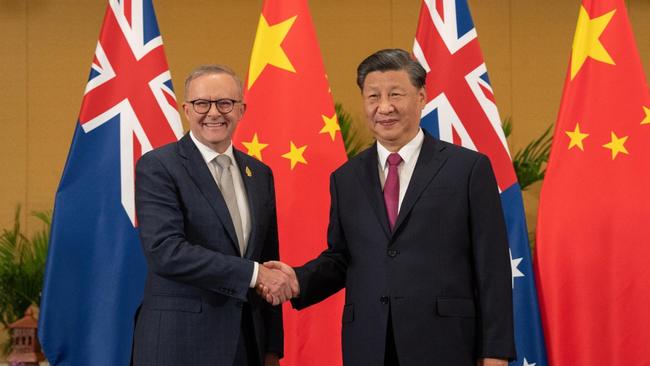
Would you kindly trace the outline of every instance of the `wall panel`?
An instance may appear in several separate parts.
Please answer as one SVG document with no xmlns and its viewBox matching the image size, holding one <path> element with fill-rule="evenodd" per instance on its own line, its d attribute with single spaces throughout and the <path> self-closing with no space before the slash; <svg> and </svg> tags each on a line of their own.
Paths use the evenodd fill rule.
<svg viewBox="0 0 650 366">
<path fill-rule="evenodd" d="M 27 114 L 27 59 L 26 52 L 27 48 L 26 35 L 27 2 L 23 1 L 0 0 L 0 86 L 0 126 L 2 133 L 0 133 L 0 170 L 3 176 L 0 180 L 0 228 L 7 228 L 12 226 L 16 204 L 25 203 L 27 195 Z M 23 219 L 26 211 L 23 207 Z"/>
<path fill-rule="evenodd" d="M 0 139 L 0 166 L 11 178 L 0 181 L 0 226 L 10 225 L 16 203 L 22 203 L 27 211 L 51 208 L 71 140 L 94 50 L 106 7 L 107 0 L 0 0 L 0 81 L 4 87 L 0 92 L 0 125 L 3 129 Z M 469 1 L 501 116 L 513 116 L 514 128 L 511 143 L 513 152 L 521 148 L 555 121 L 559 104 L 577 18 L 579 1 L 555 0 L 544 1 L 522 0 Z M 361 60 L 376 49 L 391 47 L 411 49 L 420 7 L 420 0 L 311 0 L 310 7 L 335 102 L 341 102 L 357 121 L 359 130 L 369 137 L 362 114 L 358 88 L 355 84 L 355 70 Z M 186 1 L 154 0 L 173 80 L 179 101 L 183 100 L 182 86 L 185 75 L 197 64 L 214 62 L 228 64 L 245 77 L 263 0 L 190 0 Z M 646 0 L 628 0 L 629 11 L 646 74 L 650 66 L 650 2 Z"/>
</svg>

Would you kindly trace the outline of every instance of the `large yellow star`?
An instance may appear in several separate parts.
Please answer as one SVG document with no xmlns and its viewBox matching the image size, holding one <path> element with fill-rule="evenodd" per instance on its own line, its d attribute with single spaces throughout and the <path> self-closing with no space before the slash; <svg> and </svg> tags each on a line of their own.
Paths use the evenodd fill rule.
<svg viewBox="0 0 650 366">
<path fill-rule="evenodd" d="M 340 131 L 340 126 L 339 126 L 336 113 L 334 113 L 332 117 L 328 117 L 322 114 L 322 118 L 324 122 L 324 127 L 320 130 L 319 134 L 325 133 L 329 133 L 332 140 L 333 141 L 335 140 L 336 132 L 336 131 Z"/>
<path fill-rule="evenodd" d="M 613 65 L 616 64 L 600 41 L 600 37 L 612 18 L 616 10 L 613 10 L 596 18 L 591 19 L 584 6 L 580 7 L 578 22 L 574 37 L 571 64 L 571 79 L 572 81 L 582 67 L 587 58 L 590 57 L 594 60 Z"/>
<path fill-rule="evenodd" d="M 643 106 L 643 108 L 645 115 L 644 119 L 641 121 L 641 125 L 648 124 L 650 124 L 650 108 Z"/>
<path fill-rule="evenodd" d="M 248 86 L 249 90 L 268 64 L 295 73 L 295 69 L 286 54 L 281 45 L 295 21 L 297 17 L 297 15 L 276 24 L 270 26 L 262 13 L 259 21 L 257 33 L 253 46 L 249 71 Z"/>
<path fill-rule="evenodd" d="M 268 144 L 261 143 L 259 142 L 257 133 L 255 133 L 251 142 L 242 142 L 242 143 L 247 149 L 247 153 L 251 156 L 255 157 L 259 160 L 262 161 L 262 150 L 268 146 Z"/>
<path fill-rule="evenodd" d="M 290 150 L 291 151 L 281 156 L 284 158 L 291 160 L 291 170 L 293 170 L 295 166 L 298 162 L 305 164 L 307 164 L 307 162 L 303 156 L 304 151 L 307 147 L 307 145 L 297 148 L 293 142 L 294 141 L 290 141 Z"/>
<path fill-rule="evenodd" d="M 565 131 L 565 133 L 569 136 L 570 140 L 569 146 L 568 149 L 571 149 L 572 147 L 577 146 L 580 150 L 584 151 L 583 141 L 587 136 L 588 138 L 589 134 L 583 133 L 580 130 L 579 123 L 576 123 L 576 125 L 574 131 Z"/>
<path fill-rule="evenodd" d="M 623 136 L 625 137 L 618 138 L 612 130 L 611 135 L 612 141 L 602 146 L 611 150 L 612 156 L 613 161 L 619 153 L 629 154 L 624 145 L 629 136 Z"/>
</svg>

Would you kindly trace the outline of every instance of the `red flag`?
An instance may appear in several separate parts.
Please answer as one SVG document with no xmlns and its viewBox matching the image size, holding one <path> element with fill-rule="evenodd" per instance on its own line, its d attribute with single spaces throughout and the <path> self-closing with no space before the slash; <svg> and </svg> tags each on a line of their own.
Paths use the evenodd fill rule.
<svg viewBox="0 0 650 366">
<path fill-rule="evenodd" d="M 306 0 L 266 0 L 264 4 L 253 47 L 245 94 L 248 109 L 236 132 L 235 142 L 238 147 L 272 167 L 275 176 L 281 260 L 291 265 L 300 265 L 313 258 L 326 248 L 326 234 L 329 215 L 329 174 L 347 160 L 314 28 Z M 343 297 L 340 293 L 319 304 L 300 312 L 293 311 L 289 305 L 285 305 L 285 353 L 284 365 L 340 365 L 342 361 L 340 335 Z"/>
<path fill-rule="evenodd" d="M 537 232 L 537 271 L 542 314 L 551 365 L 650 365 L 650 311 L 650 267 L 647 262 L 650 257 L 650 195 L 650 96 L 623 0 L 584 0 L 580 9 L 568 74 L 566 79 L 548 168 L 541 194 Z"/>
</svg>

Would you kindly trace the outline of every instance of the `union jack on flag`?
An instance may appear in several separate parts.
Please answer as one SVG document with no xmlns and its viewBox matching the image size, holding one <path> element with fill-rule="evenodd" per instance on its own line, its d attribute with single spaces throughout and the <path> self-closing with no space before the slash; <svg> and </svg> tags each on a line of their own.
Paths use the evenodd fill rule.
<svg viewBox="0 0 650 366">
<path fill-rule="evenodd" d="M 146 271 L 146 263 L 142 254 L 137 233 L 134 202 L 134 171 L 137 160 L 147 151 L 180 138 L 182 134 L 182 127 L 161 38 L 151 0 L 110 0 L 102 26 L 71 147 L 56 196 L 40 315 L 39 338 L 51 365 L 124 365 L 129 364 L 134 316 L 141 299 Z"/>
<path fill-rule="evenodd" d="M 515 338 L 518 358 L 510 365 L 525 366 L 547 366 L 547 360 L 539 312 L 521 192 L 513 167 L 490 83 L 475 29 L 466 0 L 425 0 L 422 5 L 413 50 L 415 56 L 427 72 L 426 87 L 428 101 L 422 115 L 421 126 L 438 138 L 481 152 L 489 157 L 498 183 L 508 234 L 512 275 L 515 328 Z"/>
</svg>

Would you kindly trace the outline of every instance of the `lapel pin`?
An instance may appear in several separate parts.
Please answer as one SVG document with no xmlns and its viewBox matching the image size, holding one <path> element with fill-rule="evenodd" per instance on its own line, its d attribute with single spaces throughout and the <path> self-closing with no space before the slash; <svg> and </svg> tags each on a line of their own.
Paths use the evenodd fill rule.
<svg viewBox="0 0 650 366">
<path fill-rule="evenodd" d="M 247 166 L 246 165 L 245 172 L 248 177 L 252 177 L 252 173 L 251 169 Z"/>
</svg>

